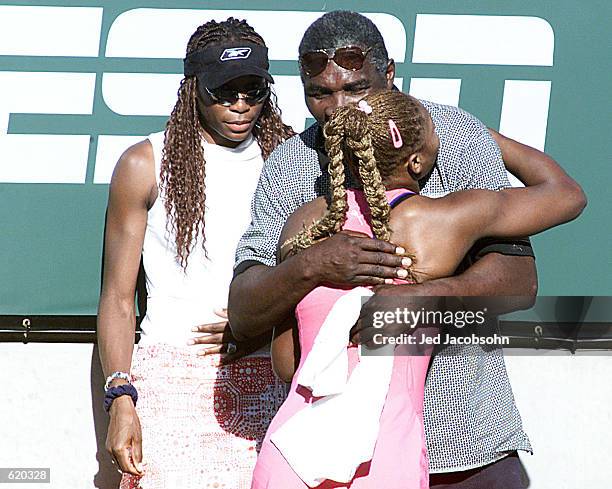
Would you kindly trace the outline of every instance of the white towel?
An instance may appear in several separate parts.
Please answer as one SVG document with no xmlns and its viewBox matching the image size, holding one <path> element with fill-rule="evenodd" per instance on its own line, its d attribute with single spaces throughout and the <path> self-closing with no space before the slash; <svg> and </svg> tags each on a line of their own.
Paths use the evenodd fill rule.
<svg viewBox="0 0 612 489">
<path fill-rule="evenodd" d="M 359 287 L 352 290 L 337 301 L 326 318 L 303 365 L 297 380 L 299 384 L 309 388 L 316 397 L 325 396 L 302 409 L 288 420 L 271 436 L 271 440 L 300 478 L 310 487 L 315 487 L 327 479 L 347 484 L 352 480 L 359 465 L 372 459 L 379 430 L 380 418 L 391 380 L 394 347 L 389 345 L 376 349 L 377 355 L 364 355 L 368 349 L 361 345 L 360 362 L 353 370 L 348 380 L 348 361 L 347 346 L 350 330 L 357 320 L 361 309 L 361 297 L 374 295 L 368 288 Z"/>
</svg>

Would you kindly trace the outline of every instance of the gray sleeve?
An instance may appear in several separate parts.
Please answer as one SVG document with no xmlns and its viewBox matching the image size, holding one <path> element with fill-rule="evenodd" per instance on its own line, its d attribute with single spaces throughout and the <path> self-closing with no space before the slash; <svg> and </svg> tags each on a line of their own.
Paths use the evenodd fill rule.
<svg viewBox="0 0 612 489">
<path fill-rule="evenodd" d="M 466 143 L 463 148 L 458 159 L 456 187 L 454 190 L 479 189 L 499 190 L 510 187 L 510 185 L 500 149 L 483 123 L 467 112 L 462 111 L 465 124 Z M 492 252 L 516 256 L 534 256 L 529 238 L 506 240 L 496 238 L 480 239 L 471 250 L 472 261 L 476 261 L 486 254 Z"/>
<path fill-rule="evenodd" d="M 476 189 L 483 189 L 498 190 L 510 187 L 509 181 L 500 150 L 498 146 L 483 123 L 470 114 L 463 112 L 466 120 L 467 142 L 458 160 L 458 177 L 455 190 Z"/>
<path fill-rule="evenodd" d="M 251 204 L 251 223 L 238 243 L 234 268 L 247 261 L 254 261 L 269 266 L 274 266 L 276 262 L 276 253 L 277 245 L 283 226 L 290 214 L 288 203 L 288 189 L 283 184 L 283 177 L 280 170 L 283 164 L 279 157 L 279 153 L 273 153 L 264 165 Z"/>
</svg>

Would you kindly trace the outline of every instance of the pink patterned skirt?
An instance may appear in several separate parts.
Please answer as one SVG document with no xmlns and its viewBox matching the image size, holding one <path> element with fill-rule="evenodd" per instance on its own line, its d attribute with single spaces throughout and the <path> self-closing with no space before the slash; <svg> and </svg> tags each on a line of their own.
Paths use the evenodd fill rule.
<svg viewBox="0 0 612 489">
<path fill-rule="evenodd" d="M 219 355 L 198 356 L 193 349 L 160 344 L 138 348 L 132 363 L 133 382 L 139 393 L 137 409 L 142 428 L 144 476 L 140 478 L 124 474 L 119 489 L 193 489 L 250 489 L 253 470 L 258 452 L 268 426 L 286 396 L 286 385 L 274 377 L 269 356 L 254 356 L 241 359 L 229 366 L 218 366 Z"/>
</svg>

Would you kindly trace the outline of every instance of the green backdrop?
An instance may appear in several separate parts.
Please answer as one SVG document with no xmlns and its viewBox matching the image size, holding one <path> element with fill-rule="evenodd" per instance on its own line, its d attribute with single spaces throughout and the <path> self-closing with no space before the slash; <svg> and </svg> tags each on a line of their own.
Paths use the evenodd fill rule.
<svg viewBox="0 0 612 489">
<path fill-rule="evenodd" d="M 504 79 L 552 80 L 545 150 L 582 184 L 589 199 L 589 206 L 577 221 L 551 230 L 533 239 L 540 278 L 540 295 L 612 295 L 612 234 L 610 230 L 612 211 L 608 189 L 612 178 L 610 151 L 610 90 L 611 82 L 609 21 L 612 16 L 611 2 L 558 0 L 551 1 L 517 0 L 509 2 L 439 0 L 435 1 L 294 1 L 277 2 L 258 0 L 208 0 L 206 9 L 226 9 L 229 4 L 238 9 L 327 11 L 340 8 L 369 12 L 388 12 L 402 20 L 407 34 L 406 61 L 397 65 L 398 76 L 404 77 L 404 89 L 408 88 L 410 77 L 462 78 L 459 106 L 472 112 L 492 128 L 499 128 Z M 103 57 L 108 31 L 115 18 L 124 11 L 141 7 L 202 9 L 203 1 L 146 1 L 118 0 L 99 2 L 84 1 L 0 2 L 0 5 L 42 5 L 103 7 L 100 57 L 85 58 L 0 55 L 0 72 L 21 71 L 60 71 L 96 73 L 93 115 L 10 114 L 8 134 L 90 134 L 89 159 L 85 184 L 44 184 L 0 183 L 0 315 L 17 314 L 95 315 L 99 291 L 103 226 L 108 186 L 93 183 L 96 150 L 99 134 L 145 134 L 162 128 L 166 118 L 150 116 L 119 116 L 107 107 L 102 96 L 100 79 L 104 72 L 122 72 L 181 73 L 181 61 L 177 59 L 150 60 L 110 58 Z M 416 14 L 434 14 L 513 15 L 543 17 L 554 28 L 555 50 L 553 66 L 500 66 L 423 64 L 411 63 L 412 43 Z M 297 64 L 293 61 L 273 61 L 273 74 L 298 75 Z M 8 161 L 0 154 L 0 165 L 19 165 L 20 161 Z"/>
</svg>

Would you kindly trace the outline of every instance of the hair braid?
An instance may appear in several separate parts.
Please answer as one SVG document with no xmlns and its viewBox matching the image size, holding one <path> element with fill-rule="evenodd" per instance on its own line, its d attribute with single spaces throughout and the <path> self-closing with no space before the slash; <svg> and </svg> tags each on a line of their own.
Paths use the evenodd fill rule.
<svg viewBox="0 0 612 489">
<path fill-rule="evenodd" d="M 182 267 L 186 270 L 189 255 L 198 239 L 201 235 L 203 249 L 205 242 L 205 161 L 202 144 L 202 132 L 197 109 L 197 82 L 195 77 L 186 77 L 181 82 L 176 103 L 173 109 L 166 127 L 160 174 L 160 194 L 164 193 L 164 205 L 168 218 L 167 229 L 175 233 L 176 256 Z M 222 22 L 210 21 L 198 27 L 189 40 L 187 47 L 187 55 L 211 44 L 242 40 L 265 46 L 263 38 L 245 21 L 231 17 Z M 280 111 L 277 107 L 275 97 L 271 96 L 265 102 L 253 132 L 265 160 L 278 144 L 295 134 L 290 126 L 283 124 Z"/>
<path fill-rule="evenodd" d="M 271 152 L 281 143 L 295 134 L 292 127 L 283 123 L 281 115 L 281 111 L 277 104 L 275 92 L 271 92 L 269 97 L 265 102 L 258 120 L 253 130 L 253 135 L 258 142 L 261 149 L 263 158 L 267 159 Z"/>
<path fill-rule="evenodd" d="M 333 123 L 326 124 L 324 130 L 326 139 L 325 143 L 330 162 L 328 168 L 330 176 L 330 190 L 331 196 L 327 213 L 320 219 L 316 221 L 309 227 L 303 230 L 283 245 L 292 244 L 292 251 L 297 252 L 312 245 L 315 240 L 325 236 L 329 236 L 340 230 L 346 218 L 347 207 L 347 200 L 346 189 L 344 185 L 345 179 L 344 153 L 343 149 L 345 136 L 346 114 L 341 107 Z"/>
<path fill-rule="evenodd" d="M 355 159 L 363 189 L 370 211 L 371 225 L 374 236 L 382 240 L 389 240 L 391 233 L 389 225 L 391 210 L 386 197 L 383 179 L 392 174 L 400 164 L 405 163 L 410 155 L 421 149 L 424 143 L 424 131 L 425 121 L 422 107 L 414 98 L 397 91 L 380 91 L 363 99 L 372 107 L 371 113 L 367 114 L 353 105 L 338 108 L 325 126 L 326 147 L 331 160 L 329 169 L 332 176 L 332 198 L 325 216 L 289 241 L 294 243 L 294 252 L 309 246 L 323 233 L 332 234 L 340 229 L 345 219 L 347 208 L 344 186 L 344 156 Z M 402 137 L 403 144 L 399 149 L 394 146 L 389 130 L 389 119 L 395 123 Z M 338 182 L 333 181 L 334 173 L 339 167 L 342 171 L 341 185 L 343 190 L 337 189 Z M 339 206 L 337 195 L 342 195 L 343 206 Z M 415 256 L 407 252 L 404 256 L 409 256 L 415 261 Z"/>
<path fill-rule="evenodd" d="M 348 145 L 353 151 L 359 162 L 359 173 L 362 183 L 364 193 L 370 209 L 371 217 L 371 224 L 374 236 L 379 239 L 387 241 L 390 239 L 391 231 L 389 224 L 391 210 L 385 195 L 385 187 L 382 181 L 381 175 L 376 164 L 371 136 L 368 134 L 360 140 L 348 139 Z"/>
</svg>

